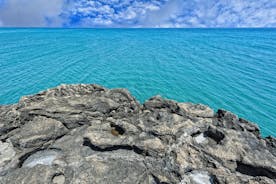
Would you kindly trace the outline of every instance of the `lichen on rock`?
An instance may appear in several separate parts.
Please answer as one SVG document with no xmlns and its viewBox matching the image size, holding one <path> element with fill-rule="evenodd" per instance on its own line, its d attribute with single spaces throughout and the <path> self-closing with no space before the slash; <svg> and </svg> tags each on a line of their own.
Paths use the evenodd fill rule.
<svg viewBox="0 0 276 184">
<path fill-rule="evenodd" d="M 219 110 L 215 113 L 210 107 L 201 104 L 181 103 L 156 96 L 141 104 L 125 89 L 109 89 L 96 85 L 78 84 L 80 85 L 62 85 L 31 96 L 22 97 L 18 104 L 0 106 L 0 183 L 7 184 L 34 183 L 49 183 L 70 184 L 81 183 L 85 184 L 110 183 L 149 184 L 170 183 L 174 184 L 195 183 L 222 183 L 276 183 L 276 140 L 272 137 L 262 138 L 258 126 L 246 120 L 239 118 L 234 114 L 225 110 Z"/>
</svg>

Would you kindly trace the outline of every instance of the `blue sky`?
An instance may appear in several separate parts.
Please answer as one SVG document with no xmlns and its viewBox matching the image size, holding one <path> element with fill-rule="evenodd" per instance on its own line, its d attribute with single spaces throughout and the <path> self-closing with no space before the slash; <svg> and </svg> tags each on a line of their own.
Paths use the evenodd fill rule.
<svg viewBox="0 0 276 184">
<path fill-rule="evenodd" d="M 276 0 L 0 0 L 0 26 L 9 27 L 135 27 L 174 28 L 197 27 L 276 27 Z"/>
</svg>

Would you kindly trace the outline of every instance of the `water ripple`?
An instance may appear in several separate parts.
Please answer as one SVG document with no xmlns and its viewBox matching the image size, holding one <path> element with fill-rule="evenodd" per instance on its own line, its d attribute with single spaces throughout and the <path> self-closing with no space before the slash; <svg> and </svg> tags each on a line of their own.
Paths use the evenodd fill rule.
<svg viewBox="0 0 276 184">
<path fill-rule="evenodd" d="M 0 29 L 0 104 L 16 103 L 20 96 L 34 93 L 64 83 L 97 83 L 109 87 L 121 87 L 128 88 L 135 97 L 141 102 L 157 94 L 180 101 L 187 101 L 206 104 L 214 108 L 225 108 L 243 117 L 259 124 L 263 135 L 276 135 L 276 93 L 276 29 L 260 30 L 243 29 L 239 30 L 220 29 L 208 30 L 196 29 L 192 30 L 178 29 L 145 30 L 141 29 L 125 30 L 118 29 L 113 30 L 81 29 Z"/>
</svg>

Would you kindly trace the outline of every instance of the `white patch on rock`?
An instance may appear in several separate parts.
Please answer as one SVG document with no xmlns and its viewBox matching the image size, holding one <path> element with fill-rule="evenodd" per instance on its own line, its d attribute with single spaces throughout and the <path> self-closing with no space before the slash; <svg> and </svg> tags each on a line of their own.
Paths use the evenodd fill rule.
<svg viewBox="0 0 276 184">
<path fill-rule="evenodd" d="M 13 148 L 13 145 L 12 144 L 8 142 L 4 142 L 0 141 L 0 167 L 4 166 L 6 162 L 8 162 L 12 160 L 16 153 Z"/>
<path fill-rule="evenodd" d="M 53 184 L 64 184 L 65 182 L 65 176 L 63 175 L 57 175 L 59 176 L 55 176 L 52 181 L 53 181 Z"/>
<path fill-rule="evenodd" d="M 183 110 L 192 115 L 200 117 L 209 118 L 214 117 L 214 113 L 215 114 L 213 110 L 209 107 L 205 105 L 201 104 L 184 103 L 178 103 L 178 106 Z"/>
<path fill-rule="evenodd" d="M 201 143 L 205 142 L 207 140 L 204 136 L 202 132 L 200 135 L 199 133 L 199 135 L 195 137 L 195 141 L 200 144 Z"/>
<path fill-rule="evenodd" d="M 196 184 L 211 184 L 210 179 L 211 179 L 207 172 L 198 172 L 190 174 L 190 177 L 191 181 L 192 181 Z"/>
<path fill-rule="evenodd" d="M 52 165 L 53 161 L 61 154 L 59 152 L 52 150 L 41 150 L 43 151 L 39 151 L 28 157 L 24 162 L 22 166 L 23 167 L 33 167 L 37 165 Z"/>
</svg>

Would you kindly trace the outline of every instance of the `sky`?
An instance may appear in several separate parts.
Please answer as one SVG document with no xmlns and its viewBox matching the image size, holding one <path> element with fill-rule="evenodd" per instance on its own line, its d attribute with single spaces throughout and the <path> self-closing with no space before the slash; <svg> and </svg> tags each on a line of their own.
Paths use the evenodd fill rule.
<svg viewBox="0 0 276 184">
<path fill-rule="evenodd" d="M 197 27 L 201 28 L 212 27 L 276 27 L 276 0 L 0 0 L 0 27 L 110 27 L 115 28 L 120 27 L 141 28 L 145 27 L 149 28 L 190 28 Z"/>
</svg>

